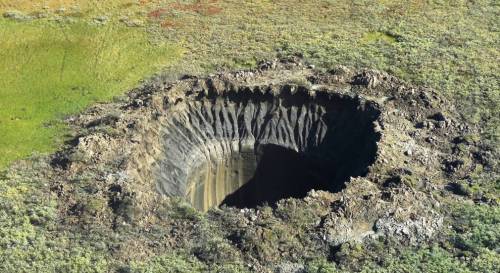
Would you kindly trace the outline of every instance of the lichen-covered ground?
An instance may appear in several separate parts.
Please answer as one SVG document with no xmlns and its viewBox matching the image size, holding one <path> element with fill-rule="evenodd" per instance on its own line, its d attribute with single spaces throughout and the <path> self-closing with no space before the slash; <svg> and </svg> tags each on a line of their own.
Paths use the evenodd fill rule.
<svg viewBox="0 0 500 273">
<path fill-rule="evenodd" d="M 65 139 L 72 139 L 74 132 L 60 120 L 67 115 L 76 113 L 96 101 L 106 101 L 125 92 L 156 72 L 155 78 L 171 80 L 185 74 L 201 75 L 218 71 L 255 67 L 260 60 L 283 56 L 300 55 L 307 61 L 326 71 L 339 65 L 372 68 L 385 71 L 414 85 L 431 87 L 456 105 L 458 113 L 469 123 L 478 127 L 477 134 L 464 136 L 457 146 L 473 144 L 481 147 L 482 151 L 495 155 L 499 148 L 499 52 L 498 17 L 500 8 L 495 1 L 176 1 L 46 1 L 4 1 L 0 5 L 3 16 L 0 21 L 0 166 L 5 169 L 15 160 L 25 158 L 34 152 L 49 152 L 57 150 Z M 62 216 L 57 194 L 44 170 L 49 171 L 47 157 L 36 155 L 27 160 L 16 163 L 0 175 L 0 269 L 4 272 L 204 272 L 245 272 L 255 270 L 241 253 L 241 249 L 213 227 L 213 215 L 201 214 L 182 202 L 173 202 L 165 213 L 169 219 L 177 219 L 180 226 L 194 224 L 198 243 L 156 255 L 139 256 L 120 246 L 128 239 L 133 244 L 133 230 L 129 238 L 126 231 L 113 241 L 100 240 L 109 236 L 106 230 L 72 232 L 61 228 Z M 287 260 L 277 269 L 276 264 L 263 265 L 266 270 L 302 270 L 309 272 L 363 271 L 368 272 L 494 272 L 500 267 L 499 248 L 500 212 L 498 205 L 499 178 L 497 170 L 489 168 L 487 161 L 459 177 L 449 181 L 448 191 L 435 191 L 446 217 L 442 234 L 430 242 L 411 247 L 387 238 L 373 241 L 344 243 L 331 249 L 330 255 Z M 243 251 L 273 254 L 279 242 L 288 248 L 301 249 L 300 232 L 310 220 L 310 208 L 306 206 L 280 212 L 263 209 L 269 216 L 262 224 L 268 231 L 262 244 Z M 106 205 L 107 200 L 88 199 L 86 205 L 88 219 L 78 219 L 92 222 Z M 83 197 L 94 182 L 90 177 L 78 177 L 67 181 L 68 185 L 77 184 Z"/>
</svg>

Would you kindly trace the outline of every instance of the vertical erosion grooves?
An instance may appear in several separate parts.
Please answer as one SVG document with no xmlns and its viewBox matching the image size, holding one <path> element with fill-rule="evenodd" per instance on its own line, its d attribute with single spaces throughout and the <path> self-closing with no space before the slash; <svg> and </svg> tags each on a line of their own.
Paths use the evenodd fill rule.
<svg viewBox="0 0 500 273">
<path fill-rule="evenodd" d="M 314 93 L 304 89 L 292 92 L 285 89 L 276 94 L 256 92 L 246 89 L 215 94 L 194 96 L 177 103 L 167 111 L 161 134 L 162 150 L 155 174 L 158 191 L 168 196 L 184 196 L 197 208 L 204 211 L 211 207 L 223 204 L 238 207 L 253 207 L 265 203 L 271 204 L 283 198 L 293 197 L 302 198 L 312 189 L 336 192 L 342 189 L 349 177 L 364 176 L 375 159 L 380 135 L 374 130 L 374 123 L 381 114 L 374 103 L 357 98 L 336 93 L 320 92 Z"/>
</svg>

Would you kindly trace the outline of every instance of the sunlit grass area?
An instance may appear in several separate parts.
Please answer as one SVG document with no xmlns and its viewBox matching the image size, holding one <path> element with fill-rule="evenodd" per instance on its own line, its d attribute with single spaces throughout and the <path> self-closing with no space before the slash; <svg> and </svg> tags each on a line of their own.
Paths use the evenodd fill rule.
<svg viewBox="0 0 500 273">
<path fill-rule="evenodd" d="M 95 26 L 82 22 L 64 25 L 39 21 L 20 23 L 0 20 L 0 86 L 0 168 L 13 160 L 29 155 L 34 151 L 45 152 L 52 150 L 57 144 L 56 140 L 61 141 L 65 130 L 58 120 L 66 115 L 80 111 L 93 102 L 108 100 L 114 96 L 122 93 L 126 89 L 138 84 L 141 79 L 153 73 L 163 66 L 180 56 L 181 52 L 179 48 L 171 44 L 151 45 L 145 31 L 112 24 L 104 26 Z"/>
<path fill-rule="evenodd" d="M 108 0 L 104 1 L 100 0 L 42 0 L 44 1 L 36 0 L 0 0 L 0 10 L 6 11 L 9 10 L 16 10 L 28 13 L 35 12 L 45 9 L 50 10 L 68 9 L 73 9 L 77 8 L 83 12 L 88 13 L 111 11 L 116 11 L 121 9 L 125 9 L 133 7 L 137 5 L 144 5 L 151 1 L 119 0 Z"/>
</svg>

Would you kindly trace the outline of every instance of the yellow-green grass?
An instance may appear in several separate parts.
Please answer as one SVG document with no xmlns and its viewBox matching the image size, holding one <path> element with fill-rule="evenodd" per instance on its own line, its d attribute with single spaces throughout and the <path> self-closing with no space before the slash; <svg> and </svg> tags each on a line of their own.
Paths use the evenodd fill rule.
<svg viewBox="0 0 500 273">
<path fill-rule="evenodd" d="M 57 145 L 55 139 L 61 141 L 65 132 L 64 127 L 58 120 L 67 115 L 80 111 L 93 102 L 108 100 L 135 85 L 142 79 L 180 56 L 182 52 L 179 47 L 169 44 L 154 45 L 148 42 L 148 36 L 144 30 L 110 24 L 100 27 L 82 22 L 65 25 L 41 21 L 19 23 L 0 19 L 0 169 L 14 160 L 30 155 L 33 151 L 46 152 L 53 150 Z"/>
<path fill-rule="evenodd" d="M 99 0 L 42 0 L 44 1 L 36 0 L 0 0 L 0 11 L 16 10 L 27 13 L 36 12 L 40 11 L 44 9 L 51 11 L 59 10 L 63 8 L 69 12 L 72 9 L 78 9 L 82 12 L 86 13 L 105 12 L 114 11 L 122 9 L 127 9 L 144 5 L 151 1 L 118 0 L 105 0 L 107 1 Z"/>
</svg>

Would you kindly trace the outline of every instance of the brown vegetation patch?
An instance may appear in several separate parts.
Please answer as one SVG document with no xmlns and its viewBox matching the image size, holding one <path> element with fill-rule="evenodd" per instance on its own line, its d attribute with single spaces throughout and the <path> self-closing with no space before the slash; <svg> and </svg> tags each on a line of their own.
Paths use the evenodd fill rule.
<svg viewBox="0 0 500 273">
<path fill-rule="evenodd" d="M 169 19 L 164 19 L 160 24 L 161 27 L 165 29 L 175 29 L 179 28 L 183 26 L 183 24 L 177 21 L 176 21 Z"/>
<path fill-rule="evenodd" d="M 168 5 L 168 8 L 160 8 L 153 11 L 148 14 L 148 17 L 152 17 L 157 18 L 166 13 L 167 11 L 172 10 L 187 12 L 194 12 L 201 15 L 209 16 L 218 14 L 222 12 L 222 8 L 218 7 L 214 5 L 219 1 L 215 0 L 211 0 L 209 1 L 198 1 L 194 3 L 190 4 L 174 3 Z"/>
<path fill-rule="evenodd" d="M 160 8 L 152 11 L 147 14 L 147 17 L 153 19 L 158 19 L 162 17 L 168 10 L 164 8 Z"/>
</svg>

